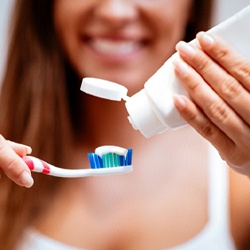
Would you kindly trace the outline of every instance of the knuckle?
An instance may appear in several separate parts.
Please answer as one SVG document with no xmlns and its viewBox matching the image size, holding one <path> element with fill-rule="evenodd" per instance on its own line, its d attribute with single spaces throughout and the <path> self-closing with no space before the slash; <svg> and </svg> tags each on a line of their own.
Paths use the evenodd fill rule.
<svg viewBox="0 0 250 250">
<path fill-rule="evenodd" d="M 215 128 L 212 123 L 208 120 L 200 127 L 198 132 L 203 136 L 208 139 L 208 137 L 211 142 L 217 137 L 217 134 Z"/>
<path fill-rule="evenodd" d="M 199 130 L 200 135 L 201 134 L 206 138 L 210 137 L 212 134 L 212 127 L 210 123 L 208 122 L 207 122 L 204 124 L 203 125 Z"/>
<path fill-rule="evenodd" d="M 234 67 L 232 69 L 234 75 L 239 79 L 246 79 L 250 77 L 250 63 L 248 62 L 246 63 L 240 63 Z"/>
<path fill-rule="evenodd" d="M 186 113 L 185 115 L 186 117 L 185 118 L 187 122 L 191 124 L 195 124 L 198 119 L 198 114 L 196 113 Z"/>
<path fill-rule="evenodd" d="M 220 87 L 220 91 L 225 98 L 228 99 L 232 99 L 236 97 L 240 94 L 240 86 L 242 85 L 237 84 L 233 77 L 229 77 L 227 78 L 221 82 Z"/>
<path fill-rule="evenodd" d="M 195 66 L 196 70 L 203 73 L 203 74 L 206 73 L 206 72 L 209 68 L 209 62 L 210 62 L 208 58 L 202 58 L 201 60 L 197 61 L 197 62 Z"/>
<path fill-rule="evenodd" d="M 14 158 L 10 160 L 5 170 L 4 169 L 5 174 L 9 176 L 10 177 L 15 179 L 19 177 L 21 172 L 20 169 L 21 168 L 18 168 L 19 163 L 19 159 L 18 157 L 14 157 Z"/>
<path fill-rule="evenodd" d="M 229 50 L 221 48 L 222 49 L 220 49 L 216 51 L 216 59 L 221 62 L 227 61 L 227 59 L 229 54 Z"/>
<path fill-rule="evenodd" d="M 194 114 L 191 114 L 187 117 L 186 118 L 187 122 L 192 125 L 196 125 L 194 126 L 198 133 L 202 135 L 203 137 L 208 139 L 208 137 L 210 141 L 213 141 L 217 136 L 217 132 L 218 132 L 215 128 L 215 127 L 210 120 L 205 117 L 205 115 L 200 114 L 196 113 L 192 113 Z"/>
<path fill-rule="evenodd" d="M 214 102 L 208 109 L 209 117 L 212 117 L 216 123 L 226 123 L 228 119 L 229 113 L 228 115 L 226 104 L 221 101 L 216 101 L 218 102 Z"/>
<path fill-rule="evenodd" d="M 191 80 L 193 81 L 189 81 L 189 91 L 193 93 L 197 92 L 196 91 L 199 87 L 199 83 L 197 81 Z"/>
</svg>

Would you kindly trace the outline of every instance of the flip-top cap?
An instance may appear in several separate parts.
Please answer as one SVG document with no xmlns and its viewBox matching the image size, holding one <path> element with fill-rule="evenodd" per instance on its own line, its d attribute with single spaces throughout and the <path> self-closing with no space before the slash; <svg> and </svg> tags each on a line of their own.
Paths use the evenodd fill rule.
<svg viewBox="0 0 250 250">
<path fill-rule="evenodd" d="M 106 80 L 96 78 L 86 77 L 87 78 L 83 78 L 80 90 L 88 94 L 102 98 L 117 101 L 121 101 L 121 99 L 127 100 L 127 95 L 128 89 L 125 87 L 117 83 Z"/>
</svg>

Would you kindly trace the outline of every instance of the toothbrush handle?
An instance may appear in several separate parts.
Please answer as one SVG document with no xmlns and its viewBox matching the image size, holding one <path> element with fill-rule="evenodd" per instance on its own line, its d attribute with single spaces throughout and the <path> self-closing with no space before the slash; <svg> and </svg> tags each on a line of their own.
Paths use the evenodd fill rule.
<svg viewBox="0 0 250 250">
<path fill-rule="evenodd" d="M 53 176 L 67 178 L 74 178 L 92 176 L 97 176 L 113 174 L 118 174 L 131 172 L 133 170 L 133 166 L 132 165 L 121 167 L 108 168 L 96 169 L 89 169 L 91 168 L 83 169 L 67 169 L 56 167 L 50 164 L 35 157 L 31 156 L 24 156 L 23 159 L 31 171 Z"/>
</svg>

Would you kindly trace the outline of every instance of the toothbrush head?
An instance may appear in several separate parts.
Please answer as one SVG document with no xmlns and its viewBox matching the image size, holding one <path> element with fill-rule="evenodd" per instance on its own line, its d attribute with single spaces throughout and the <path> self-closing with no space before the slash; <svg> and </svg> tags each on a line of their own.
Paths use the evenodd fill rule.
<svg viewBox="0 0 250 250">
<path fill-rule="evenodd" d="M 132 150 L 131 148 L 127 149 L 115 146 L 103 146 L 98 148 L 97 148 L 94 153 L 88 153 L 89 162 L 92 169 L 107 168 L 119 167 L 124 166 L 128 166 L 132 165 Z"/>
</svg>

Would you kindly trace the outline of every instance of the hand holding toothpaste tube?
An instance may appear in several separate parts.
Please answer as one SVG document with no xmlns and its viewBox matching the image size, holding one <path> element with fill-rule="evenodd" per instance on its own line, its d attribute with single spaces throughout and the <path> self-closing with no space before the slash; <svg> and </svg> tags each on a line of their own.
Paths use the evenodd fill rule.
<svg viewBox="0 0 250 250">
<path fill-rule="evenodd" d="M 219 152 L 222 158 L 235 170 L 239 172 L 250 176 L 250 97 L 250 60 L 248 60 L 222 40 L 215 35 L 210 35 L 201 31 L 197 36 L 199 43 L 198 47 L 182 42 L 178 43 L 176 48 L 180 56 L 174 63 L 176 75 L 188 93 L 190 98 L 183 96 L 174 96 L 174 103 L 181 116 L 205 138 L 212 143 Z"/>
</svg>

